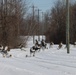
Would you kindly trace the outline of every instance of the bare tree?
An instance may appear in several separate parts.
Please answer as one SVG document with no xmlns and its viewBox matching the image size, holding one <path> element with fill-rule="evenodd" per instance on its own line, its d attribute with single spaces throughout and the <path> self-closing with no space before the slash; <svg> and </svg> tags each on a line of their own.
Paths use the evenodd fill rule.
<svg viewBox="0 0 76 75">
<path fill-rule="evenodd" d="M 50 22 L 50 27 L 46 33 L 47 39 L 48 41 L 52 41 L 56 43 L 60 43 L 62 41 L 64 43 L 66 43 L 66 34 L 65 36 L 66 32 L 66 7 L 63 1 L 58 0 L 55 5 L 52 9 L 50 13 L 49 11 L 50 15 L 49 14 L 50 18 L 49 20 Z M 70 2 L 70 43 L 74 43 L 72 42 L 76 41 L 76 34 L 75 36 L 76 32 L 76 20 L 75 22 L 76 16 L 76 10 L 75 12 L 76 8 L 76 3 L 72 3 L 72 5 Z"/>
<path fill-rule="evenodd" d="M 1 0 L 0 3 L 0 11 L 1 9 L 0 17 L 0 21 L 1 25 L 0 23 L 1 29 L 1 43 L 4 45 L 12 45 L 10 46 L 14 45 L 17 45 L 19 36 L 20 36 L 20 28 L 19 28 L 23 21 L 24 16 L 26 12 L 26 10 L 24 10 L 25 6 L 24 8 L 23 0 Z"/>
</svg>

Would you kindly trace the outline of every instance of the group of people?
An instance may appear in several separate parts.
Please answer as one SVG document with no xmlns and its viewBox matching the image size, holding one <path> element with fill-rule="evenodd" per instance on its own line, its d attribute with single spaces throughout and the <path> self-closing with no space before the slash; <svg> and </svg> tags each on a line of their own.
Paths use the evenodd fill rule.
<svg viewBox="0 0 76 75">
<path fill-rule="evenodd" d="M 30 48 L 30 57 L 32 53 L 34 57 L 35 56 L 35 52 L 38 51 L 40 51 L 41 47 L 42 49 L 46 48 L 46 45 L 48 44 L 46 44 L 44 39 L 43 38 L 40 44 L 38 40 L 35 40 L 35 45 L 34 46 Z"/>
<path fill-rule="evenodd" d="M 40 44 L 37 39 L 35 45 L 36 46 L 40 46 L 46 48 L 46 44 L 44 39 L 43 38 Z"/>
<path fill-rule="evenodd" d="M 0 53 L 4 56 L 2 57 L 6 57 L 7 56 L 9 51 L 10 51 L 10 48 L 7 46 L 0 45 Z M 12 56 L 10 55 L 9 55 L 10 57 Z"/>
</svg>

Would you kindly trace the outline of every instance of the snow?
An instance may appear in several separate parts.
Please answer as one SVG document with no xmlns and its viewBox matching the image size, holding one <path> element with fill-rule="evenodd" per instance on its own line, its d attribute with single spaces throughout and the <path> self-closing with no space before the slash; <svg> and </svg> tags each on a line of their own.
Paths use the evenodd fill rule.
<svg viewBox="0 0 76 75">
<path fill-rule="evenodd" d="M 10 49 L 12 50 L 8 53 L 13 55 L 11 56 L 13 57 L 3 57 L 1 53 L 0 54 L 0 75 L 76 75 L 76 47 L 75 47 L 72 45 L 70 45 L 70 54 L 67 54 L 67 51 L 64 44 L 63 48 L 59 49 L 58 50 L 58 45 L 53 45 L 53 46 L 47 49 L 43 50 L 39 51 L 41 52 L 36 52 L 35 57 L 30 57 L 30 52 L 29 52 L 31 45 L 32 47 L 32 42 L 30 39 L 30 43 L 29 41 L 27 48 L 24 48 L 24 50 L 16 49 Z M 25 56 L 28 55 L 28 57 Z M 49 47 L 49 45 L 47 46 Z"/>
</svg>

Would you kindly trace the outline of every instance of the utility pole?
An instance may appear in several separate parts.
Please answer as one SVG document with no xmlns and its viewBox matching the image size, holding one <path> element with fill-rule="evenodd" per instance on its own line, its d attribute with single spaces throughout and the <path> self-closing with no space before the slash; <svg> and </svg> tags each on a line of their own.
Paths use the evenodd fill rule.
<svg viewBox="0 0 76 75">
<path fill-rule="evenodd" d="M 40 11 L 42 10 L 38 9 L 38 41 L 40 41 L 40 22 L 39 24 L 40 20 Z"/>
<path fill-rule="evenodd" d="M 66 41 L 67 53 L 69 54 L 70 53 L 69 48 L 69 23 L 70 25 L 69 20 L 69 0 L 66 0 L 66 14 L 67 12 L 66 17 L 67 15 L 66 20 Z"/>
<path fill-rule="evenodd" d="M 35 6 L 33 5 L 32 7 L 33 11 L 32 9 L 33 13 L 32 25 L 36 25 L 34 23 L 34 18 L 35 10 Z M 35 40 L 34 32 L 33 33 L 33 45 Z"/>
<path fill-rule="evenodd" d="M 43 38 L 43 34 L 44 30 L 43 21 L 43 11 L 42 14 L 42 40 Z"/>
</svg>

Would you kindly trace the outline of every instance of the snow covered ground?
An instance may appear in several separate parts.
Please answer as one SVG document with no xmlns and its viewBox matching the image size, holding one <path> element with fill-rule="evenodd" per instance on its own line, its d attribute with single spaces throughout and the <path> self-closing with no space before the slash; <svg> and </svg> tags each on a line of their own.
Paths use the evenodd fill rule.
<svg viewBox="0 0 76 75">
<path fill-rule="evenodd" d="M 28 47 L 24 49 L 27 51 L 22 50 L 24 51 L 22 51 L 19 49 L 10 49 L 12 50 L 8 53 L 13 55 L 11 56 L 13 57 L 7 58 L 9 57 L 5 58 L 7 57 L 4 58 L 0 52 L 0 75 L 76 75 L 76 46 L 75 48 L 72 44 L 70 47 L 70 54 L 67 54 L 67 52 L 65 48 L 64 48 L 65 46 L 59 50 L 57 49 L 58 47 L 58 45 L 54 45 L 53 47 L 48 49 L 42 50 L 41 51 L 36 53 L 35 57 L 30 57 L 30 53 L 29 52 L 30 48 L 29 46 L 33 46 L 31 44 L 31 41 L 28 43 Z M 27 54 L 29 57 L 26 57 Z"/>
</svg>

